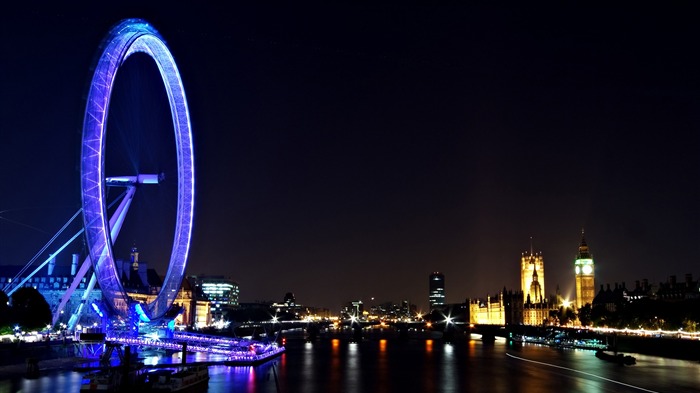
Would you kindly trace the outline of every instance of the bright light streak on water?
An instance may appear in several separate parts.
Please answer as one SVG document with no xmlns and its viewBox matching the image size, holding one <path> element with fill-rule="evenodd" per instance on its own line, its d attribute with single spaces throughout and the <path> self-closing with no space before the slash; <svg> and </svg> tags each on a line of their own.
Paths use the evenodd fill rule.
<svg viewBox="0 0 700 393">
<path fill-rule="evenodd" d="M 452 344 L 448 344 L 444 346 L 444 350 L 442 362 L 443 363 L 441 380 L 445 382 L 445 391 L 454 392 L 458 391 L 456 384 L 458 380 L 455 369 L 454 349 Z"/>
<path fill-rule="evenodd" d="M 513 358 L 521 361 L 533 363 L 549 367 L 567 370 L 572 372 L 579 373 L 596 378 L 610 382 L 642 391 L 654 393 L 660 393 L 653 390 L 651 390 L 607 378 L 587 372 L 570 368 L 542 362 L 527 359 L 515 356 L 511 354 L 506 353 L 506 356 Z"/>
<path fill-rule="evenodd" d="M 310 370 L 315 369 L 315 363 L 313 353 L 313 344 L 308 342 L 304 344 L 301 361 L 302 361 L 301 382 L 304 386 L 309 386 L 310 389 L 315 389 L 315 382 L 313 378 L 313 374 Z M 335 348 L 335 342 L 334 345 Z"/>
<path fill-rule="evenodd" d="M 357 343 L 350 343 L 347 348 L 346 361 L 346 366 L 344 367 L 345 379 L 344 385 L 349 393 L 361 393 L 362 389 L 360 384 L 362 375 L 362 363 Z"/>
<path fill-rule="evenodd" d="M 327 383 L 332 386 L 342 386 L 342 364 L 343 360 L 341 352 L 340 340 L 332 340 L 331 365 L 331 369 L 329 373 L 330 380 Z M 316 349 L 311 356 L 319 356 Z M 314 375 L 310 378 L 318 378 L 318 375 Z"/>
<path fill-rule="evenodd" d="M 387 346 L 388 344 L 386 339 L 380 339 L 378 345 L 379 343 L 379 351 L 376 357 L 376 365 L 374 366 L 374 370 L 377 374 L 377 386 L 383 386 L 389 389 L 391 385 L 391 382 L 389 372 L 389 362 L 388 355 L 389 355 Z"/>
</svg>

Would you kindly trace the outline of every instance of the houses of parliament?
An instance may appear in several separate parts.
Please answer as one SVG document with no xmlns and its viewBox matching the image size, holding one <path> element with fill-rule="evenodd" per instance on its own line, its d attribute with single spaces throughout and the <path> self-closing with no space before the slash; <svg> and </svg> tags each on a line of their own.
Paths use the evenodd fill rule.
<svg viewBox="0 0 700 393">
<path fill-rule="evenodd" d="M 556 295 L 547 298 L 545 290 L 545 267 L 542 252 L 534 252 L 531 239 L 530 250 L 522 253 L 520 260 L 520 269 L 521 287 L 519 291 L 508 291 L 504 288 L 501 292 L 493 297 L 489 296 L 485 299 L 475 299 L 469 301 L 469 307 L 470 323 L 479 324 L 495 324 L 500 325 L 511 324 L 540 325 L 550 320 L 550 311 L 558 310 L 564 303 L 557 288 Z M 577 309 L 592 303 L 595 296 L 595 270 L 594 261 L 587 244 L 582 229 L 578 252 L 574 259 L 574 273 L 576 288 L 576 296 L 575 303 L 571 305 Z"/>
</svg>

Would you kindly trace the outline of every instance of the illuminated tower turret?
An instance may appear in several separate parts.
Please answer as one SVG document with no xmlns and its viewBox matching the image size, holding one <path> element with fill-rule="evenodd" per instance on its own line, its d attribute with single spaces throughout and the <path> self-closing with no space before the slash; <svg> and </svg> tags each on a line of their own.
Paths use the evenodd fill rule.
<svg viewBox="0 0 700 393">
<path fill-rule="evenodd" d="M 536 264 L 533 272 L 531 284 L 528 292 L 530 297 L 531 302 L 535 303 L 539 303 L 543 302 L 543 295 L 541 285 L 539 282 L 536 268 Z"/>
<path fill-rule="evenodd" d="M 531 245 L 529 253 L 524 251 L 521 256 L 521 289 L 523 293 L 524 300 L 525 302 L 533 287 L 533 281 L 536 282 L 535 287 L 537 292 L 539 290 L 539 298 L 541 299 L 545 292 L 545 278 L 542 252 L 534 253 L 531 239 Z M 535 298 L 531 296 L 531 301 L 535 303 Z"/>
<path fill-rule="evenodd" d="M 138 260 L 138 256 L 139 254 L 137 249 L 135 245 L 134 245 L 131 250 L 131 264 L 132 270 L 137 271 L 138 271 L 138 267 L 139 265 Z"/>
<path fill-rule="evenodd" d="M 579 309 L 587 304 L 591 304 L 595 295 L 594 272 L 594 261 L 584 237 L 584 232 L 582 228 L 581 237 L 581 241 L 575 263 L 576 295 L 576 307 Z"/>
</svg>

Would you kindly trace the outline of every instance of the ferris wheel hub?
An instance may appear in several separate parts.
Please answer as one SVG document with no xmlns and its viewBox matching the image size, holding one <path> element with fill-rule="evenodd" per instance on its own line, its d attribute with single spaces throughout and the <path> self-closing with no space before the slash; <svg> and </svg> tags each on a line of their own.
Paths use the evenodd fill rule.
<svg viewBox="0 0 700 393">
<path fill-rule="evenodd" d="M 159 174 L 139 174 L 135 176 L 125 176 L 109 177 L 105 179 L 106 186 L 134 186 L 138 184 L 157 184 L 161 183 L 164 179 L 164 174 L 163 173 Z"/>
</svg>

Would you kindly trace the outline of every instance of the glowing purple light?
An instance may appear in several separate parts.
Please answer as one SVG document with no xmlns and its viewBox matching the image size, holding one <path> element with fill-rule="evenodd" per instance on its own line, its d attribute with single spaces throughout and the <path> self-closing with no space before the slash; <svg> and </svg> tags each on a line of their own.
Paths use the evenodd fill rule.
<svg viewBox="0 0 700 393">
<path fill-rule="evenodd" d="M 194 204 L 194 162 L 190 118 L 182 82 L 174 60 L 159 33 L 145 21 L 137 19 L 128 19 L 117 24 L 107 35 L 102 54 L 97 63 L 89 91 L 83 129 L 81 180 L 85 232 L 91 260 L 108 308 L 119 316 L 127 318 L 129 299 L 122 286 L 114 262 L 110 229 L 107 216 L 104 167 L 105 157 L 106 126 L 110 97 L 118 69 L 129 56 L 135 53 L 145 53 L 155 61 L 162 77 L 170 105 L 175 134 L 178 169 L 178 200 L 175 235 L 168 269 L 161 290 L 154 301 L 146 305 L 148 315 L 158 319 L 167 312 L 179 291 L 186 265 L 190 245 Z"/>
<path fill-rule="evenodd" d="M 182 342 L 186 340 L 188 350 L 199 352 L 205 352 L 225 356 L 228 361 L 243 363 L 255 363 L 267 360 L 285 351 L 284 347 L 279 346 L 274 343 L 263 345 L 253 341 L 222 337 L 218 337 L 215 341 L 213 336 L 204 336 L 193 334 L 187 335 L 177 335 L 171 340 L 162 338 L 158 339 L 145 336 L 140 337 L 126 336 L 108 336 L 107 340 L 129 345 L 147 346 L 180 351 L 182 350 Z M 255 351 L 250 351 L 252 346 Z M 184 336 L 188 339 L 183 340 Z"/>
</svg>

